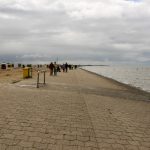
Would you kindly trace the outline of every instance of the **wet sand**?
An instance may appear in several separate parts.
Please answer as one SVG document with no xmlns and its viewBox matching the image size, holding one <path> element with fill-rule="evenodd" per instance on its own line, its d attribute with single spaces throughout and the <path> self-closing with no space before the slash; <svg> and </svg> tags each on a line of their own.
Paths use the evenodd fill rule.
<svg viewBox="0 0 150 150">
<path fill-rule="evenodd" d="M 76 70 L 72 70 L 67 73 L 59 73 L 57 77 L 51 76 L 50 77 L 47 71 L 46 78 L 46 84 L 44 87 L 41 83 L 40 88 L 36 88 L 36 72 L 32 79 L 26 79 L 16 83 L 10 82 L 13 80 L 19 80 L 23 77 L 21 71 L 17 73 L 17 71 L 13 72 L 10 76 L 3 77 L 1 72 L 0 79 L 0 148 L 8 150 L 9 149 L 31 149 L 35 150 L 42 149 L 46 150 L 49 149 L 56 150 L 99 150 L 103 149 L 108 150 L 150 150 L 150 94 L 124 85 L 103 77 L 78 69 Z M 43 73 L 40 76 L 40 82 L 43 83 Z"/>
</svg>

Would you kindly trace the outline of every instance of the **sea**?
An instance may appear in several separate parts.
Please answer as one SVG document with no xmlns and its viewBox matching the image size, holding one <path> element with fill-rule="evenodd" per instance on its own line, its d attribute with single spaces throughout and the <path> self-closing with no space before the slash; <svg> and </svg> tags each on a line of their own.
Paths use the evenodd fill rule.
<svg viewBox="0 0 150 150">
<path fill-rule="evenodd" d="M 141 89 L 145 91 L 150 92 L 150 66 L 85 66 L 81 68 L 97 74 L 113 79 L 122 83 L 130 85 Z"/>
</svg>

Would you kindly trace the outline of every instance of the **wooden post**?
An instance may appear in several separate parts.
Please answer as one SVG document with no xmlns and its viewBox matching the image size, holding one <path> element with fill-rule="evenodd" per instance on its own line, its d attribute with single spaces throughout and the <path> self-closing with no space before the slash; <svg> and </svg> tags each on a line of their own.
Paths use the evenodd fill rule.
<svg viewBox="0 0 150 150">
<path fill-rule="evenodd" d="M 44 85 L 45 83 L 45 70 L 44 72 Z"/>
<path fill-rule="evenodd" d="M 39 88 L 39 72 L 38 70 L 37 82 L 37 88 Z"/>
</svg>

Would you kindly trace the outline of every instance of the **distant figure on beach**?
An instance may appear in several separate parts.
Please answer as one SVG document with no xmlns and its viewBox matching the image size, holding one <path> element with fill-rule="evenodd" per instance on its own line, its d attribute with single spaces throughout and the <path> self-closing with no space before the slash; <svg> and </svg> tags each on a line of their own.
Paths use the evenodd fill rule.
<svg viewBox="0 0 150 150">
<path fill-rule="evenodd" d="M 77 65 L 75 65 L 74 68 L 77 69 Z"/>
<path fill-rule="evenodd" d="M 65 72 L 68 72 L 68 65 L 66 61 L 65 68 Z"/>
<path fill-rule="evenodd" d="M 61 72 L 60 65 L 57 65 L 57 72 Z"/>
<path fill-rule="evenodd" d="M 63 64 L 61 68 L 62 68 L 63 72 L 65 72 L 65 64 Z"/>
<path fill-rule="evenodd" d="M 57 76 L 57 65 L 55 61 L 54 64 L 54 76 Z"/>
<path fill-rule="evenodd" d="M 51 77 L 53 74 L 54 66 L 55 65 L 51 62 L 49 66 L 50 72 Z"/>
</svg>

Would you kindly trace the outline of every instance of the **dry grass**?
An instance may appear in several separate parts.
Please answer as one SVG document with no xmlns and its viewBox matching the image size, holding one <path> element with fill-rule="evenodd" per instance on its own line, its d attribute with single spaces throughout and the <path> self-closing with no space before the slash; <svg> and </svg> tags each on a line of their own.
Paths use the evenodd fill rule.
<svg viewBox="0 0 150 150">
<path fill-rule="evenodd" d="M 20 81 L 23 80 L 23 69 L 21 68 L 16 68 L 14 69 L 0 70 L 0 83 L 15 83 Z M 33 77 L 36 76 L 36 71 L 37 73 L 36 69 L 33 69 Z"/>
</svg>

